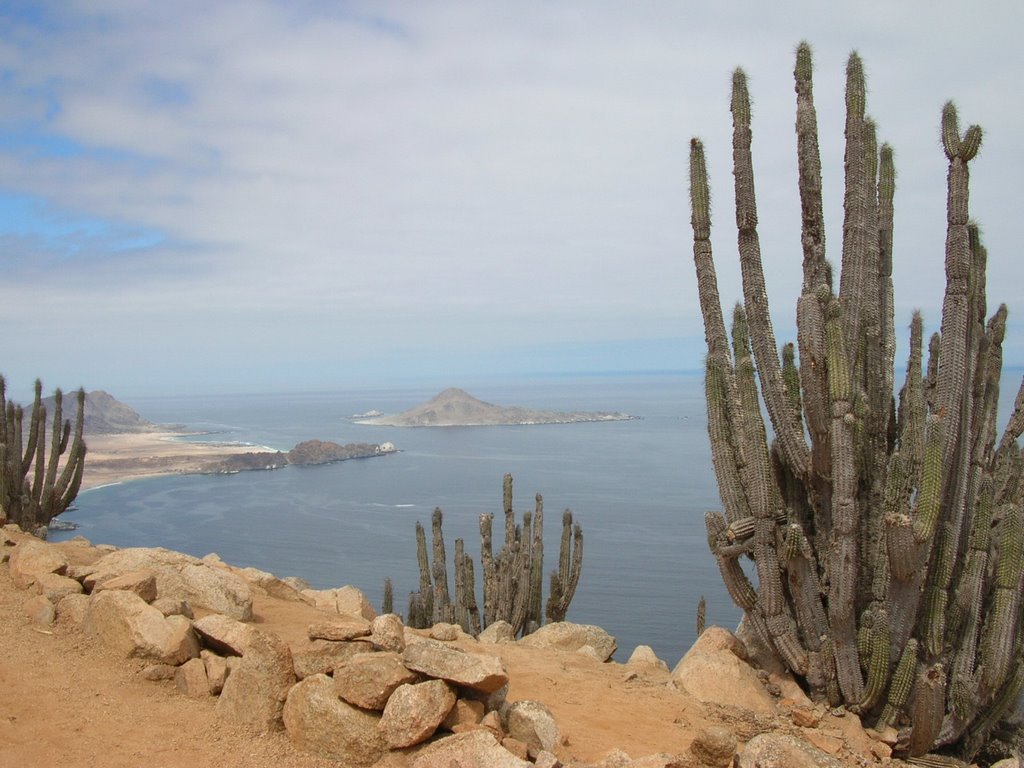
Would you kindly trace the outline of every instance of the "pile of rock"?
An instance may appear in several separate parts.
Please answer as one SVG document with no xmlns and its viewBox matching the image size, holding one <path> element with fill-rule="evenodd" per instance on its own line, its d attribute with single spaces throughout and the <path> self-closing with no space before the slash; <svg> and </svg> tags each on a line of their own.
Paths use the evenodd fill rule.
<svg viewBox="0 0 1024 768">
<path fill-rule="evenodd" d="M 534 701 L 507 702 L 508 676 L 499 657 L 463 650 L 452 642 L 467 637 L 454 625 L 436 625 L 428 636 L 406 629 L 396 614 L 378 616 L 358 589 L 312 590 L 252 569 L 231 569 L 214 556 L 200 559 L 162 549 L 114 549 L 89 565 L 72 565 L 60 549 L 31 538 L 5 538 L 3 550 L 14 585 L 37 593 L 26 601 L 25 609 L 35 621 L 48 625 L 60 617 L 77 625 L 118 654 L 148 662 L 141 673 L 150 680 L 172 679 L 185 696 L 218 696 L 216 711 L 225 719 L 258 731 L 283 728 L 298 748 L 352 765 L 370 766 L 392 751 L 408 752 L 431 740 L 410 762 L 415 768 L 448 767 L 455 752 L 465 764 L 510 767 L 559 764 L 552 753 L 561 736 L 546 706 Z M 283 639 L 254 627 L 250 584 L 330 611 L 330 617 L 307 626 L 308 641 L 291 648 Z"/>
</svg>

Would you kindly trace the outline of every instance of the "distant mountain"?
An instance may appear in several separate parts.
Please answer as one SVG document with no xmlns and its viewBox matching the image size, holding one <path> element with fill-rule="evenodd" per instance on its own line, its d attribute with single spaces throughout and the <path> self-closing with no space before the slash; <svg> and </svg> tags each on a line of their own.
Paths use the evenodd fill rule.
<svg viewBox="0 0 1024 768">
<path fill-rule="evenodd" d="M 564 412 L 529 409 L 515 406 L 507 407 L 494 405 L 480 400 L 457 388 L 448 388 L 429 401 L 399 414 L 357 420 L 361 424 L 403 427 L 526 425 L 628 420 L 636 417 L 621 413 L 591 412 Z"/>
<path fill-rule="evenodd" d="M 144 419 L 133 409 L 103 390 L 95 390 L 86 394 L 84 432 L 89 434 L 139 433 L 146 432 L 171 431 L 178 429 L 177 427 L 155 424 Z M 77 415 L 77 391 L 64 392 L 62 403 L 62 419 L 70 419 L 73 426 Z M 42 398 L 46 408 L 48 424 L 52 424 L 55 403 L 54 396 Z"/>
</svg>

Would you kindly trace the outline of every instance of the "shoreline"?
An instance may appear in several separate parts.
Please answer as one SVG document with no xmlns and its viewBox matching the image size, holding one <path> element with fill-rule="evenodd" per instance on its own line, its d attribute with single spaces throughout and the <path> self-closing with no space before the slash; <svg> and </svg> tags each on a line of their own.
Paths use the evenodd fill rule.
<svg viewBox="0 0 1024 768">
<path fill-rule="evenodd" d="M 80 493 L 131 480 L 175 474 L 199 474 L 228 457 L 243 454 L 276 452 L 263 446 L 218 443 L 214 444 L 188 442 L 178 439 L 191 433 L 164 431 L 156 432 L 86 435 L 87 454 Z"/>
</svg>

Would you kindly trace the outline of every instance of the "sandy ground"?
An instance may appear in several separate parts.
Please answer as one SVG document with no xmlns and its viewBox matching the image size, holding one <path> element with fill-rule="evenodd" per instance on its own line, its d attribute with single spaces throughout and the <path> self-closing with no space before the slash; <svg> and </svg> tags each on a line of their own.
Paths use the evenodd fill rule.
<svg viewBox="0 0 1024 768">
<path fill-rule="evenodd" d="M 169 432 L 86 435 L 87 455 L 82 490 L 131 479 L 170 474 L 184 474 L 202 472 L 205 468 L 229 455 L 257 452 L 262 449 L 249 446 L 192 443 L 181 440 L 182 434 Z"/>
</svg>

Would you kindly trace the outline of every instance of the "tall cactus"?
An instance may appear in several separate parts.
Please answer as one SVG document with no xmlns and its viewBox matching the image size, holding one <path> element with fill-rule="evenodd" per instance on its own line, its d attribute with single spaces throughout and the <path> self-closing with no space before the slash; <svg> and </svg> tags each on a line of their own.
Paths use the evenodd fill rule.
<svg viewBox="0 0 1024 768">
<path fill-rule="evenodd" d="M 1019 438 L 1024 430 L 1024 382 L 1009 423 L 1000 437 L 995 426 L 1007 310 L 1001 306 L 986 323 L 985 280 L 986 252 L 969 217 L 969 162 L 977 155 L 983 132 L 975 125 L 961 133 L 952 102 L 942 109 L 943 148 L 948 162 L 947 192 L 946 285 L 940 331 L 930 342 L 924 367 L 922 319 L 913 316 L 905 382 L 895 401 L 892 267 L 895 175 L 892 148 L 877 143 L 874 123 L 867 116 L 863 64 L 855 53 L 848 59 L 843 242 L 838 294 L 826 256 L 811 48 L 802 42 L 796 55 L 796 124 L 803 253 L 803 285 L 797 305 L 797 344 L 777 349 L 768 311 L 757 227 L 748 87 L 741 69 L 733 75 L 732 105 L 736 218 L 744 303 L 735 310 L 730 354 L 711 249 L 711 218 L 703 143 L 691 141 L 690 169 L 693 251 L 708 351 L 705 382 L 711 452 L 724 513 L 707 513 L 708 541 L 731 596 L 743 610 L 754 632 L 805 684 L 815 698 L 846 706 L 871 724 L 896 724 L 911 755 L 946 747 L 971 757 L 1013 702 L 1024 681 L 1021 633 L 1024 616 L 1024 486 Z M 740 555 L 752 556 L 758 576 L 756 588 L 738 563 Z M 775 437 L 769 445 L 758 396 L 758 385 Z"/>
<path fill-rule="evenodd" d="M 86 447 L 83 436 L 85 401 L 84 388 L 77 391 L 77 412 L 73 429 L 70 419 L 63 419 L 63 394 L 59 388 L 54 392 L 54 411 L 50 437 L 50 451 L 47 455 L 47 412 L 42 400 L 42 383 L 37 379 L 28 425 L 24 424 L 25 412 L 22 407 L 7 401 L 5 380 L 0 375 L 0 516 L 26 530 L 33 530 L 46 525 L 69 507 L 80 489 L 84 470 Z"/>
<path fill-rule="evenodd" d="M 527 634 L 541 624 L 543 573 L 543 497 L 537 493 L 534 512 L 524 512 L 522 525 L 516 525 L 513 509 L 512 476 L 506 473 L 503 480 L 503 509 L 505 525 L 505 539 L 501 550 L 495 555 L 492 540 L 493 514 L 480 515 L 482 593 L 483 616 L 478 607 L 472 558 L 465 553 L 463 539 L 456 539 L 454 561 L 454 604 L 449 591 L 442 526 L 444 514 L 438 507 L 432 517 L 433 550 L 432 563 L 423 526 L 416 523 L 417 557 L 420 575 L 420 589 L 410 594 L 409 625 L 422 628 L 439 621 L 456 621 L 468 633 L 475 635 L 495 621 L 502 620 L 511 624 L 515 634 Z M 551 591 L 546 610 L 549 621 L 563 621 L 576 589 L 582 568 L 582 528 L 573 524 L 571 511 L 566 510 L 563 520 L 563 531 L 559 569 L 552 574 Z"/>
</svg>

